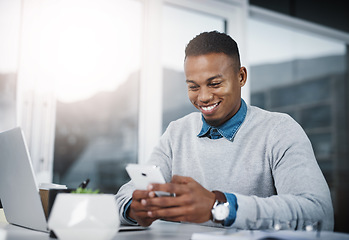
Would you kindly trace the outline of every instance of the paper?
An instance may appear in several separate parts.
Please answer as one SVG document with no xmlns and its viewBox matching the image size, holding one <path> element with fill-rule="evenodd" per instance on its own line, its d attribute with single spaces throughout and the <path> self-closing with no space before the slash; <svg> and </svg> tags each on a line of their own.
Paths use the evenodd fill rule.
<svg viewBox="0 0 349 240">
<path fill-rule="evenodd" d="M 68 186 L 64 185 L 49 183 L 40 183 L 39 185 L 39 189 L 47 189 L 45 190 L 52 189 L 67 189 L 67 187 Z"/>
</svg>

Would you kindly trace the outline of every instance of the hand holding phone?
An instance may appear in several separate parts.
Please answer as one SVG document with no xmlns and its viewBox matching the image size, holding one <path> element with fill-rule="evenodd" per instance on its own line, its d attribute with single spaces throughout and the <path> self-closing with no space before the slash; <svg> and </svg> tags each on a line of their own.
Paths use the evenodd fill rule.
<svg viewBox="0 0 349 240">
<path fill-rule="evenodd" d="M 155 166 L 151 165 L 129 164 L 126 166 L 126 170 L 133 182 L 137 190 L 147 190 L 147 186 L 150 184 L 155 183 L 163 184 L 166 183 L 164 178 L 160 170 L 160 167 Z M 161 196 L 174 196 L 170 194 L 171 193 L 159 191 L 155 191 L 155 194 L 160 197 Z"/>
</svg>

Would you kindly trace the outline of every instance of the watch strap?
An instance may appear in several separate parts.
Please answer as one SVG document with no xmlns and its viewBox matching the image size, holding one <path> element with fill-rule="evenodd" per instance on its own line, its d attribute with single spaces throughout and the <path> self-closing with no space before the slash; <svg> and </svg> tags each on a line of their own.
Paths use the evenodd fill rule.
<svg viewBox="0 0 349 240">
<path fill-rule="evenodd" d="M 227 202 L 227 200 L 225 194 L 223 192 L 214 190 L 215 191 L 211 191 L 215 194 L 215 202 L 213 208 L 214 209 L 218 204 L 222 204 Z M 223 224 L 224 222 L 224 220 L 220 220 L 220 221 L 215 219 L 212 213 L 212 219 L 211 219 L 213 222 Z"/>
<path fill-rule="evenodd" d="M 217 190 L 213 191 L 212 191 L 215 195 L 217 201 L 221 203 L 223 203 L 227 202 L 227 201 L 226 197 L 224 193 L 220 191 L 215 191 Z"/>
</svg>

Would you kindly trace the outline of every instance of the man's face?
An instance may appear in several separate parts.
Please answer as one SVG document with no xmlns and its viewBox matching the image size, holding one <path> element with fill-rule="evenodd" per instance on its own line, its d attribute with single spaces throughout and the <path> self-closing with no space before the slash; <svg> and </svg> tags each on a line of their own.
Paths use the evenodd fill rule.
<svg viewBox="0 0 349 240">
<path fill-rule="evenodd" d="M 239 110 L 241 102 L 241 87 L 245 84 L 247 75 L 245 67 L 238 69 L 236 68 L 232 58 L 223 53 L 212 53 L 198 56 L 188 56 L 185 60 L 184 67 L 188 89 L 188 95 L 191 102 L 196 108 L 200 110 L 208 124 L 215 126 L 221 125 L 231 118 Z"/>
</svg>

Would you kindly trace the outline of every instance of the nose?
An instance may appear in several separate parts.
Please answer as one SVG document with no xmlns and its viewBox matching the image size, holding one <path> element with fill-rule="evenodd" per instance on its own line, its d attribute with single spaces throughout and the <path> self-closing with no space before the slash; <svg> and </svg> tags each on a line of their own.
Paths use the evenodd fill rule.
<svg viewBox="0 0 349 240">
<path fill-rule="evenodd" d="M 210 90 L 206 88 L 202 88 L 199 90 L 198 99 L 199 101 L 203 103 L 207 103 L 210 102 L 213 98 L 213 94 L 209 91 Z"/>
</svg>

